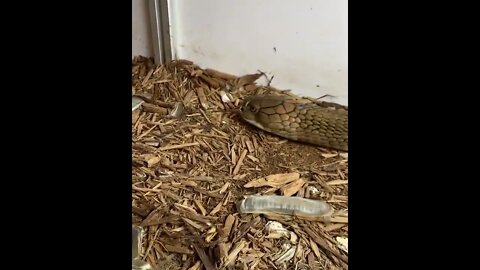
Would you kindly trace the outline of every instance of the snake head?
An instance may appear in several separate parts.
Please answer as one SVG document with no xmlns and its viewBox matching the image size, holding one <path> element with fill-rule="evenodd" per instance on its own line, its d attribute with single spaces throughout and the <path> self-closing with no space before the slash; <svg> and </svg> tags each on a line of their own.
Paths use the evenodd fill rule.
<svg viewBox="0 0 480 270">
<path fill-rule="evenodd" d="M 264 128 L 263 127 L 257 119 L 260 112 L 261 106 L 261 101 L 258 96 L 250 96 L 245 99 L 239 109 L 239 113 L 242 118 L 246 121 L 255 126 L 260 128 Z"/>
<path fill-rule="evenodd" d="M 268 94 L 264 94 L 262 95 L 253 95 L 248 97 L 244 99 L 243 103 L 240 108 L 240 113 L 243 118 L 249 119 L 253 119 L 261 113 L 262 109 L 268 108 L 272 108 L 276 106 L 281 105 L 284 101 L 288 99 L 287 97 L 283 96 Z"/>
<path fill-rule="evenodd" d="M 243 118 L 250 119 L 254 119 L 256 114 L 260 111 L 260 104 L 254 100 L 250 99 L 246 99 L 243 103 L 240 108 L 240 113 Z"/>
<path fill-rule="evenodd" d="M 274 108 L 279 105 L 280 105 L 286 100 L 286 96 L 282 96 L 267 94 L 262 95 L 256 95 L 250 96 L 244 99 L 243 103 L 240 108 L 240 115 L 244 120 L 253 125 L 257 127 L 268 131 L 269 129 L 267 126 L 270 124 L 271 120 L 268 115 L 272 113 L 271 111 L 275 112 Z"/>
</svg>

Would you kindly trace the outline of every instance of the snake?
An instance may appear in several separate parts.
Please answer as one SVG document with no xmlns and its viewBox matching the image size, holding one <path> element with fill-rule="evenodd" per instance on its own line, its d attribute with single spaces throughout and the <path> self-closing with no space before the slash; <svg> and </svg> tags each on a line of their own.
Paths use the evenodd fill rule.
<svg viewBox="0 0 480 270">
<path fill-rule="evenodd" d="M 240 106 L 239 111 L 241 118 L 250 124 L 264 131 L 293 141 L 305 143 L 341 151 L 348 152 L 348 108 L 337 104 L 339 106 L 331 106 L 335 103 L 307 102 L 288 96 L 269 94 L 259 94 L 246 97 Z"/>
</svg>

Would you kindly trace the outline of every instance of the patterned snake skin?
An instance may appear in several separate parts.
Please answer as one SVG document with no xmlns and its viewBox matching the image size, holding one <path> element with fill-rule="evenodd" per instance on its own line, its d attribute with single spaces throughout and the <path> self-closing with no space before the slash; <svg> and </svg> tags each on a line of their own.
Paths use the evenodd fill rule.
<svg viewBox="0 0 480 270">
<path fill-rule="evenodd" d="M 263 130 L 282 137 L 295 141 L 308 143 L 337 150 L 348 152 L 348 108 L 334 107 L 311 102 L 307 103 L 286 96 L 270 95 L 255 95 L 246 98 L 243 103 L 240 109 L 240 116 L 249 123 Z"/>
</svg>

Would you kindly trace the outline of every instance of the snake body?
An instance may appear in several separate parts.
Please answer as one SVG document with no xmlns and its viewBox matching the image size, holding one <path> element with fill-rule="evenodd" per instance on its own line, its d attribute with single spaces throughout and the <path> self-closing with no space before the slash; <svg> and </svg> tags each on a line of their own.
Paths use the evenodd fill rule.
<svg viewBox="0 0 480 270">
<path fill-rule="evenodd" d="M 308 143 L 324 147 L 338 150 L 348 152 L 348 109 L 337 106 L 333 107 L 312 102 L 306 103 L 286 96 L 272 95 L 256 95 L 245 98 L 240 109 L 240 116 L 247 122 L 263 130 L 281 137 L 295 141 Z"/>
</svg>

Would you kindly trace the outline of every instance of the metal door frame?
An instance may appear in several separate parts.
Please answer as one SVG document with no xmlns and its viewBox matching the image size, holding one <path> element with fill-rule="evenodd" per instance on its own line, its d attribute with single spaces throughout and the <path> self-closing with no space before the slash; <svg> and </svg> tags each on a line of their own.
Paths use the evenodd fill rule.
<svg viewBox="0 0 480 270">
<path fill-rule="evenodd" d="M 155 64 L 159 65 L 164 64 L 172 60 L 172 49 L 170 35 L 170 25 L 168 5 L 168 0 L 149 0 L 149 4 L 150 22 L 151 26 L 152 36 L 154 55 Z"/>
</svg>

